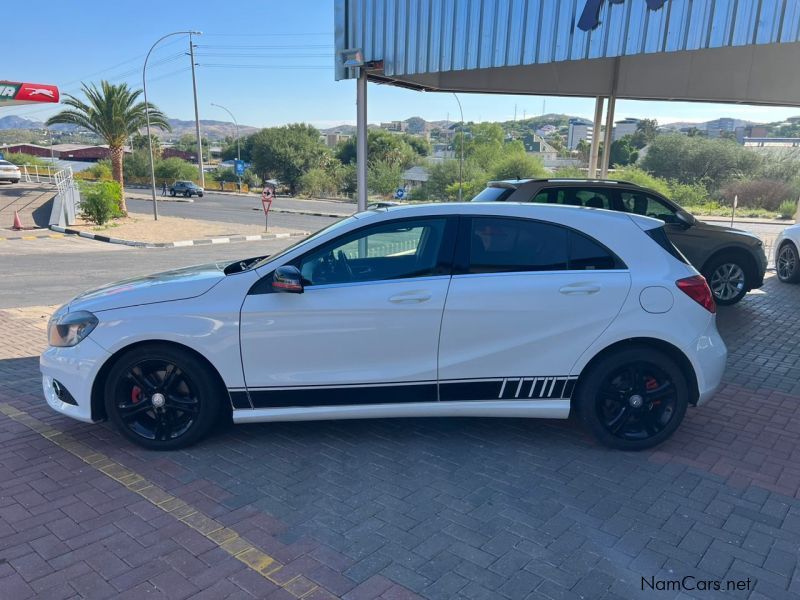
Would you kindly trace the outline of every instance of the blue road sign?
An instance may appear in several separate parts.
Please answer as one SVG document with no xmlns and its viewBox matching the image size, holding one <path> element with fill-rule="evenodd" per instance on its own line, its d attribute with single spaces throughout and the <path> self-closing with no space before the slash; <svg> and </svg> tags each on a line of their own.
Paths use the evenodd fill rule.
<svg viewBox="0 0 800 600">
<path fill-rule="evenodd" d="M 244 175 L 245 167 L 244 161 L 240 160 L 234 160 L 235 166 L 235 174 L 238 176 Z"/>
<path fill-rule="evenodd" d="M 398 188 L 395 193 L 395 198 L 397 199 L 401 199 L 403 198 L 405 194 L 405 190 L 402 188 Z"/>
<path fill-rule="evenodd" d="M 0 153 L 0 160 L 4 160 L 4 156 L 3 153 Z"/>
</svg>

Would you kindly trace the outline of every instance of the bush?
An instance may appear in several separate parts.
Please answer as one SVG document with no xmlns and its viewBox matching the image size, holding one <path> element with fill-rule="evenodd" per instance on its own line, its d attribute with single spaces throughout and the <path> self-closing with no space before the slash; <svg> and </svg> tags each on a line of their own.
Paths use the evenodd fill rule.
<svg viewBox="0 0 800 600">
<path fill-rule="evenodd" d="M 580 167 L 571 166 L 569 167 L 562 167 L 556 170 L 552 173 L 552 177 L 555 178 L 569 179 L 570 178 L 586 178 L 587 173 L 579 168 Z"/>
<path fill-rule="evenodd" d="M 311 168 L 299 178 L 298 185 L 298 190 L 301 195 L 309 197 L 320 197 L 332 194 L 336 194 L 341 186 L 341 184 L 337 177 L 321 167 Z"/>
<path fill-rule="evenodd" d="M 393 193 L 399 187 L 403 170 L 401 164 L 393 164 L 389 162 L 381 160 L 377 160 L 370 163 L 368 169 L 368 184 L 369 190 L 376 194 L 387 196 Z"/>
<path fill-rule="evenodd" d="M 708 192 L 704 186 L 698 183 L 690 184 L 686 184 L 675 181 L 669 181 L 669 193 L 667 197 L 682 206 L 695 206 L 705 204 L 709 202 Z"/>
<path fill-rule="evenodd" d="M 513 154 L 502 159 L 490 169 L 490 178 L 495 180 L 546 177 L 547 173 L 540 158 L 523 154 Z"/>
<path fill-rule="evenodd" d="M 90 167 L 76 174 L 79 179 L 93 180 L 98 181 L 107 181 L 112 180 L 112 170 L 110 161 L 106 160 L 101 160 Z"/>
<path fill-rule="evenodd" d="M 671 194 L 670 186 L 667 180 L 652 175 L 639 167 L 631 166 L 627 166 L 615 171 L 613 178 L 630 182 L 640 186 L 654 190 L 669 198 Z"/>
<path fill-rule="evenodd" d="M 16 165 L 43 166 L 54 166 L 51 162 L 43 159 L 39 157 L 24 153 L 4 153 L 4 159 Z"/>
<path fill-rule="evenodd" d="M 166 180 L 168 183 L 178 180 L 195 180 L 199 174 L 197 166 L 176 157 L 172 157 L 157 162 L 155 166 L 155 174 L 158 181 Z"/>
<path fill-rule="evenodd" d="M 793 196 L 791 187 L 786 183 L 780 181 L 764 179 L 737 181 L 729 184 L 720 191 L 720 196 L 728 205 L 732 205 L 735 196 L 738 196 L 738 206 L 765 209 L 771 211 L 777 211 L 782 203 Z"/>
<path fill-rule="evenodd" d="M 81 215 L 86 219 L 99 225 L 103 225 L 112 218 L 122 216 L 120 205 L 122 194 L 122 187 L 116 181 L 103 181 L 96 183 L 85 183 L 81 185 L 81 201 L 80 205 Z"/>
<path fill-rule="evenodd" d="M 798 207 L 796 202 L 792 200 L 786 200 L 779 205 L 778 211 L 782 219 L 792 219 L 797 211 Z"/>
</svg>

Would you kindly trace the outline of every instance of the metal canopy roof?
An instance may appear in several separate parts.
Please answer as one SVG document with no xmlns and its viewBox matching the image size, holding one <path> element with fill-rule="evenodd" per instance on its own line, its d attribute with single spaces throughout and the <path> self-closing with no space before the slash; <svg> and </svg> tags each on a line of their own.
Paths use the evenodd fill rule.
<svg viewBox="0 0 800 600">
<path fill-rule="evenodd" d="M 796 0 L 336 0 L 336 78 L 343 79 L 357 77 L 356 70 L 343 67 L 342 50 L 360 48 L 365 61 L 375 63 L 368 73 L 370 80 L 423 90 L 568 96 L 615 96 L 619 98 L 680 100 L 785 105 L 800 105 L 800 81 L 796 69 L 800 62 L 800 2 Z"/>
</svg>

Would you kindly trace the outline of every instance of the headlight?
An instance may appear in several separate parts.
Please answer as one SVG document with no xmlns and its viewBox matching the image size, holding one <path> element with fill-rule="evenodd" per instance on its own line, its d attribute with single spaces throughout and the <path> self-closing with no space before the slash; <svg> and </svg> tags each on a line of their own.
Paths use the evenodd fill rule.
<svg viewBox="0 0 800 600">
<path fill-rule="evenodd" d="M 48 342 L 50 346 L 59 347 L 71 347 L 76 345 L 92 332 L 98 323 L 98 319 L 91 313 L 87 311 L 77 311 L 58 316 L 54 316 L 48 324 Z"/>
</svg>

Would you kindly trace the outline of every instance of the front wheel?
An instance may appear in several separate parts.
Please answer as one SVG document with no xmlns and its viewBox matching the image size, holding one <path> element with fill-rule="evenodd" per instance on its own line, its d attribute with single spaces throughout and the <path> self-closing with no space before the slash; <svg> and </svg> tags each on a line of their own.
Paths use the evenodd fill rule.
<svg viewBox="0 0 800 600">
<path fill-rule="evenodd" d="M 738 256 L 731 254 L 723 254 L 709 262 L 705 269 L 703 274 L 707 280 L 717 305 L 731 305 L 740 301 L 748 291 L 748 268 Z"/>
<path fill-rule="evenodd" d="M 643 450 L 659 444 L 671 436 L 683 420 L 689 401 L 689 387 L 686 377 L 676 362 L 668 354 L 642 345 L 618 351 L 601 358 L 580 380 L 577 398 L 577 409 L 584 424 L 599 441 L 609 447 L 624 450 Z"/>
<path fill-rule="evenodd" d="M 121 433 L 131 441 L 147 449 L 160 450 L 174 450 L 193 444 L 206 435 L 220 416 L 220 391 L 218 382 L 208 372 L 208 366 L 189 353 L 168 346 L 148 345 L 136 348 L 124 354 L 111 368 L 104 387 L 106 413 Z"/>
<path fill-rule="evenodd" d="M 171 197 L 175 197 L 176 195 L 176 191 L 174 190 L 170 190 L 170 195 Z"/>
<path fill-rule="evenodd" d="M 785 283 L 798 283 L 800 280 L 800 258 L 798 255 L 798 249 L 789 240 L 780 247 L 777 257 L 776 264 L 776 269 L 779 280 Z"/>
</svg>

